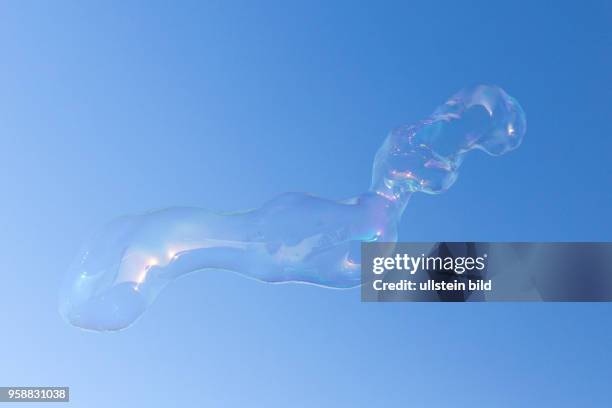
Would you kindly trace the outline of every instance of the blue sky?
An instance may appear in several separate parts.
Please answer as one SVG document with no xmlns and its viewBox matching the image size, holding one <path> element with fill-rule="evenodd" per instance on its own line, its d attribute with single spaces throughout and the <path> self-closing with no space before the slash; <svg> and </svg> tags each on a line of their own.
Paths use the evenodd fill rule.
<svg viewBox="0 0 612 408">
<path fill-rule="evenodd" d="M 0 289 L 0 319 L 5 322 L 0 355 L 0 385 L 71 385 L 73 406 L 86 407 L 170 405 L 293 407 L 407 405 L 431 407 L 478 405 L 505 406 L 608 406 L 612 356 L 609 304 L 360 304 L 358 291 L 339 291 L 294 285 L 270 286 L 222 273 L 195 274 L 175 282 L 135 326 L 121 333 L 103 335 L 79 331 L 62 323 L 56 309 L 57 288 L 64 271 L 88 232 L 115 216 L 175 205 L 192 205 L 220 211 L 254 208 L 283 191 L 303 191 L 340 200 L 368 189 L 373 156 L 389 129 L 423 118 L 457 89 L 477 82 L 498 84 L 520 101 L 527 115 L 528 131 L 522 148 L 499 159 L 476 153 L 466 159 L 458 182 L 443 196 L 415 196 L 406 211 L 399 233 L 402 240 L 610 241 L 612 194 L 610 99 L 610 19 L 612 11 L 608 2 L 556 2 L 554 6 L 529 2 L 380 2 L 358 5 L 353 2 L 179 2 L 4 2 L 0 6 L 0 184 L 4 193 L 0 206 L 2 285 Z"/>
</svg>

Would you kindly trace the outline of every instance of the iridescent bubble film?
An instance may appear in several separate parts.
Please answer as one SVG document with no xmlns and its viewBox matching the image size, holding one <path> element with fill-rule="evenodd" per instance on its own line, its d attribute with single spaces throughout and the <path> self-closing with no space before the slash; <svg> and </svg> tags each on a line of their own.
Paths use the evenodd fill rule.
<svg viewBox="0 0 612 408">
<path fill-rule="evenodd" d="M 60 296 L 60 313 L 70 323 L 81 328 L 101 331 L 122 329 L 133 323 L 171 281 L 190 272 L 210 269 L 231 271 L 265 282 L 298 282 L 336 288 L 348 288 L 360 285 L 360 242 L 365 241 L 397 241 L 397 226 L 411 194 L 415 192 L 438 193 L 445 191 L 454 183 L 465 154 L 475 148 L 497 156 L 519 147 L 526 129 L 524 113 L 517 102 L 498 87 L 482 85 L 462 90 L 437 109 L 430 117 L 416 124 L 400 127 L 390 133 L 377 153 L 374 162 L 371 190 L 349 200 L 337 202 L 302 193 L 286 193 L 267 202 L 261 208 L 241 213 L 218 214 L 197 208 L 171 208 L 139 215 L 121 217 L 109 223 L 86 242 L 67 274 Z"/>
<path fill-rule="evenodd" d="M 372 190 L 392 196 L 400 195 L 406 192 L 442 193 L 451 187 L 458 177 L 458 170 L 466 153 L 475 149 L 482 150 L 492 155 L 501 155 L 518 147 L 522 141 L 526 128 L 525 116 L 518 102 L 498 87 L 480 85 L 462 90 L 436 109 L 430 117 L 412 125 L 401 126 L 390 133 L 376 155 L 373 172 Z"/>
</svg>

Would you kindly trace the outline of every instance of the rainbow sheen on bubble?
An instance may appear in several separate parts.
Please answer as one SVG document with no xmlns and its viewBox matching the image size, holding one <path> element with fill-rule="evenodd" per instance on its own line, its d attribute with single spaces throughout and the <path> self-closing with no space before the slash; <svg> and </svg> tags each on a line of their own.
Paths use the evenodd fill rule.
<svg viewBox="0 0 612 408">
<path fill-rule="evenodd" d="M 499 87 L 480 85 L 462 90 L 437 109 L 430 117 L 413 125 L 399 127 L 388 135 L 375 157 L 371 190 L 346 201 L 333 201 L 302 193 L 285 193 L 271 200 L 258 209 L 239 213 L 219 214 L 196 208 L 171 208 L 139 215 L 121 217 L 107 224 L 86 242 L 67 274 L 60 295 L 60 313 L 71 324 L 86 329 L 102 331 L 124 329 L 138 319 L 166 286 L 181 275 L 200 270 L 226 270 L 269 283 L 300 282 L 335 288 L 348 288 L 360 285 L 360 243 L 364 241 L 397 241 L 397 226 L 411 194 L 416 192 L 439 193 L 449 189 L 457 178 L 459 168 L 467 152 L 477 149 L 493 155 L 503 154 L 519 147 L 526 130 L 525 116 L 519 104 Z"/>
</svg>

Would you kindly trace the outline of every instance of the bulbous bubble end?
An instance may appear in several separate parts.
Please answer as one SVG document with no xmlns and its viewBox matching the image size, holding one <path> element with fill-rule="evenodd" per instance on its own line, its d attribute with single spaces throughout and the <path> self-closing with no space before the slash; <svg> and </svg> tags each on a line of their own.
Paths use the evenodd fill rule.
<svg viewBox="0 0 612 408">
<path fill-rule="evenodd" d="M 140 294 L 138 286 L 131 282 L 124 282 L 113 287 L 109 290 L 105 291 L 98 295 L 83 302 L 75 304 L 71 303 L 69 298 L 65 298 L 60 304 L 60 313 L 67 322 L 77 327 L 84 329 L 98 331 L 115 331 L 123 329 L 129 326 L 139 318 L 147 308 L 147 302 L 144 296 Z"/>
<path fill-rule="evenodd" d="M 407 193 L 420 192 L 431 194 L 441 193 L 449 189 L 458 177 L 458 171 L 466 153 L 472 150 L 482 150 L 493 156 L 501 155 L 517 148 L 522 142 L 526 129 L 525 114 L 517 101 L 500 88 L 495 86 L 479 85 L 461 90 L 434 111 L 430 117 L 413 125 L 403 126 L 391 131 L 375 156 L 371 190 L 388 197 L 401 197 Z"/>
<path fill-rule="evenodd" d="M 435 110 L 431 117 L 451 121 L 462 118 L 467 122 L 466 127 L 470 129 L 471 136 L 466 138 L 466 145 L 462 148 L 466 151 L 476 148 L 495 156 L 502 155 L 519 147 L 523 140 L 526 130 L 526 117 L 522 108 L 516 99 L 509 95 L 500 87 L 488 85 L 476 85 L 476 86 L 464 88 Z M 473 113 L 483 108 L 488 117 L 479 118 Z"/>
<path fill-rule="evenodd" d="M 85 329 L 101 331 L 119 330 L 130 325 L 143 313 L 149 300 L 143 296 L 143 289 L 137 282 L 127 281 L 118 282 L 117 278 L 126 250 L 142 222 L 142 216 L 128 216 L 116 219 L 91 236 L 83 246 L 65 277 L 60 290 L 59 311 L 64 320 L 73 325 Z"/>
</svg>

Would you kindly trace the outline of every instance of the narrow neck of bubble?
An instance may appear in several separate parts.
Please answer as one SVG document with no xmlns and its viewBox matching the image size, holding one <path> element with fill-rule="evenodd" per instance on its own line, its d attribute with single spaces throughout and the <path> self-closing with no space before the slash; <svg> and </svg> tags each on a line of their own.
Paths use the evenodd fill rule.
<svg viewBox="0 0 612 408">
<path fill-rule="evenodd" d="M 385 185 L 382 181 L 378 184 L 373 184 L 370 189 L 370 191 L 385 199 L 388 202 L 391 209 L 393 218 L 399 220 L 402 216 L 405 209 L 413 193 L 404 188 L 392 188 Z"/>
<path fill-rule="evenodd" d="M 391 133 L 375 159 L 374 176 L 370 190 L 385 198 L 392 204 L 398 219 L 403 213 L 412 194 L 416 192 L 439 193 L 448 189 L 454 182 L 464 154 L 472 148 L 490 122 L 489 116 L 481 112 L 473 113 L 461 116 L 438 114 L 416 125 L 399 128 Z M 402 177 L 392 177 L 393 173 L 402 175 Z M 377 171 L 377 165 L 383 169 Z"/>
</svg>

